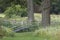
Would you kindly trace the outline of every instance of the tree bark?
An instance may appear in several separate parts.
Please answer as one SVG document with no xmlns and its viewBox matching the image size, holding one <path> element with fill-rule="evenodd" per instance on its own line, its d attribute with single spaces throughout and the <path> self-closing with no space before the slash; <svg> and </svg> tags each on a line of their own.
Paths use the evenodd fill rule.
<svg viewBox="0 0 60 40">
<path fill-rule="evenodd" d="M 50 0 L 44 0 L 42 3 L 42 26 L 49 26 L 50 24 Z"/>
<path fill-rule="evenodd" d="M 33 0 L 27 0 L 27 9 L 28 13 L 27 11 L 28 15 L 28 21 L 30 22 L 34 21 L 34 17 L 33 6 Z"/>
</svg>

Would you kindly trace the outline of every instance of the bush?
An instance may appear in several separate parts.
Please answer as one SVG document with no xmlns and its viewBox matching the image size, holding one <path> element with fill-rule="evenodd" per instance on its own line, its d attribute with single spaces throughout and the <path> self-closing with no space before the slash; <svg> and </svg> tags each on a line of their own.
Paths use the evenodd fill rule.
<svg viewBox="0 0 60 40">
<path fill-rule="evenodd" d="M 10 18 L 16 16 L 24 17 L 28 15 L 27 14 L 26 8 L 21 8 L 21 6 L 19 5 L 13 5 L 15 6 L 8 7 L 6 11 L 3 13 L 5 13 L 7 18 Z"/>
<path fill-rule="evenodd" d="M 42 37 L 40 38 L 45 38 L 50 39 L 48 38 L 53 39 L 57 39 L 55 38 L 60 39 L 59 36 L 60 38 L 60 26 L 59 28 L 55 27 L 48 27 L 46 28 L 41 28 L 38 30 L 37 30 L 34 32 L 35 36 Z"/>
<path fill-rule="evenodd" d="M 11 28 L 6 28 L 8 27 L 1 26 L 0 33 L 0 35 L 4 37 L 4 36 L 7 37 L 13 37 L 15 33 L 13 31 Z"/>
<path fill-rule="evenodd" d="M 2 18 L 0 18 L 0 25 L 3 26 L 8 27 L 12 27 L 12 25 L 9 20 Z"/>
</svg>

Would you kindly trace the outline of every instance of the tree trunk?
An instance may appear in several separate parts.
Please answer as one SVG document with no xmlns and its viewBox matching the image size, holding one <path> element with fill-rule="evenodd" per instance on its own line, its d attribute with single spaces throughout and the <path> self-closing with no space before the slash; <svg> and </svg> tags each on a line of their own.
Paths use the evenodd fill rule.
<svg viewBox="0 0 60 40">
<path fill-rule="evenodd" d="M 34 17 L 33 6 L 33 0 L 27 0 L 27 5 L 28 17 L 28 21 L 30 22 L 34 21 Z"/>
<path fill-rule="evenodd" d="M 42 3 L 42 26 L 49 26 L 50 24 L 50 0 L 44 0 Z"/>
</svg>

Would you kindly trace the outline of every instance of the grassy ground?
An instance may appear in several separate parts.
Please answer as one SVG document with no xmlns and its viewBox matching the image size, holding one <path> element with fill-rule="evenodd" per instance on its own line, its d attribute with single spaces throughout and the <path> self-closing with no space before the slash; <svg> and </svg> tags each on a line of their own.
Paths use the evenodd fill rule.
<svg viewBox="0 0 60 40">
<path fill-rule="evenodd" d="M 60 40 L 60 27 L 59 29 L 60 25 L 60 15 L 51 15 L 51 27 L 50 25 L 51 28 L 48 27 L 47 29 L 43 28 L 40 28 L 42 29 L 35 31 L 37 32 L 33 32 L 29 33 L 31 32 L 23 33 L 16 33 L 15 37 L 5 37 L 1 40 Z M 35 14 L 35 20 L 40 21 L 41 21 L 42 17 L 41 14 Z M 26 17 L 22 18 L 11 18 L 8 20 L 16 20 L 19 21 L 17 20 L 24 21 L 28 18 Z M 4 17 L 5 15 L 4 14 L 0 14 L 0 17 Z M 38 36 L 35 35 L 36 33 L 37 35 Z M 41 31 L 40 32 L 40 30 L 41 30 Z M 48 35 L 47 36 L 47 34 L 48 34 Z"/>
<path fill-rule="evenodd" d="M 32 33 L 17 33 L 15 37 L 6 37 L 1 40 L 47 40 L 47 38 L 41 38 L 36 36 Z"/>
<path fill-rule="evenodd" d="M 3 39 L 1 40 L 40 40 L 41 39 L 42 40 L 42 38 L 36 37 L 32 34 L 34 33 L 18 33 L 14 36 L 16 37 L 6 37 Z"/>
<path fill-rule="evenodd" d="M 14 37 L 5 37 L 2 40 L 60 40 L 60 33 L 55 31 L 52 32 L 52 31 L 47 32 L 47 34 L 46 34 L 46 30 L 44 30 L 44 31 L 42 30 L 42 34 L 40 33 L 40 35 L 37 36 L 37 35 L 35 35 L 35 32 L 31 32 L 30 34 L 28 31 L 27 33 L 16 33 L 16 35 Z M 58 33 L 58 34 L 54 35 L 55 33 Z M 49 33 L 51 32 L 52 34 Z M 45 31 L 45 32 L 44 32 Z M 47 35 L 48 34 L 48 35 Z"/>
</svg>

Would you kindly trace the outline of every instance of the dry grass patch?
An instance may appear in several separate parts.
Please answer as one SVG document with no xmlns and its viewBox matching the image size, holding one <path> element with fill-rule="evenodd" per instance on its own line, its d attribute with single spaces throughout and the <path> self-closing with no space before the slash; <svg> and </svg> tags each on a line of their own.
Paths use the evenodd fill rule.
<svg viewBox="0 0 60 40">
<path fill-rule="evenodd" d="M 59 40 L 60 38 L 60 28 L 54 27 L 50 27 L 46 28 L 42 28 L 38 30 L 35 31 L 35 36 L 40 36 L 42 38 L 50 38 L 52 40 L 52 39 Z"/>
</svg>

